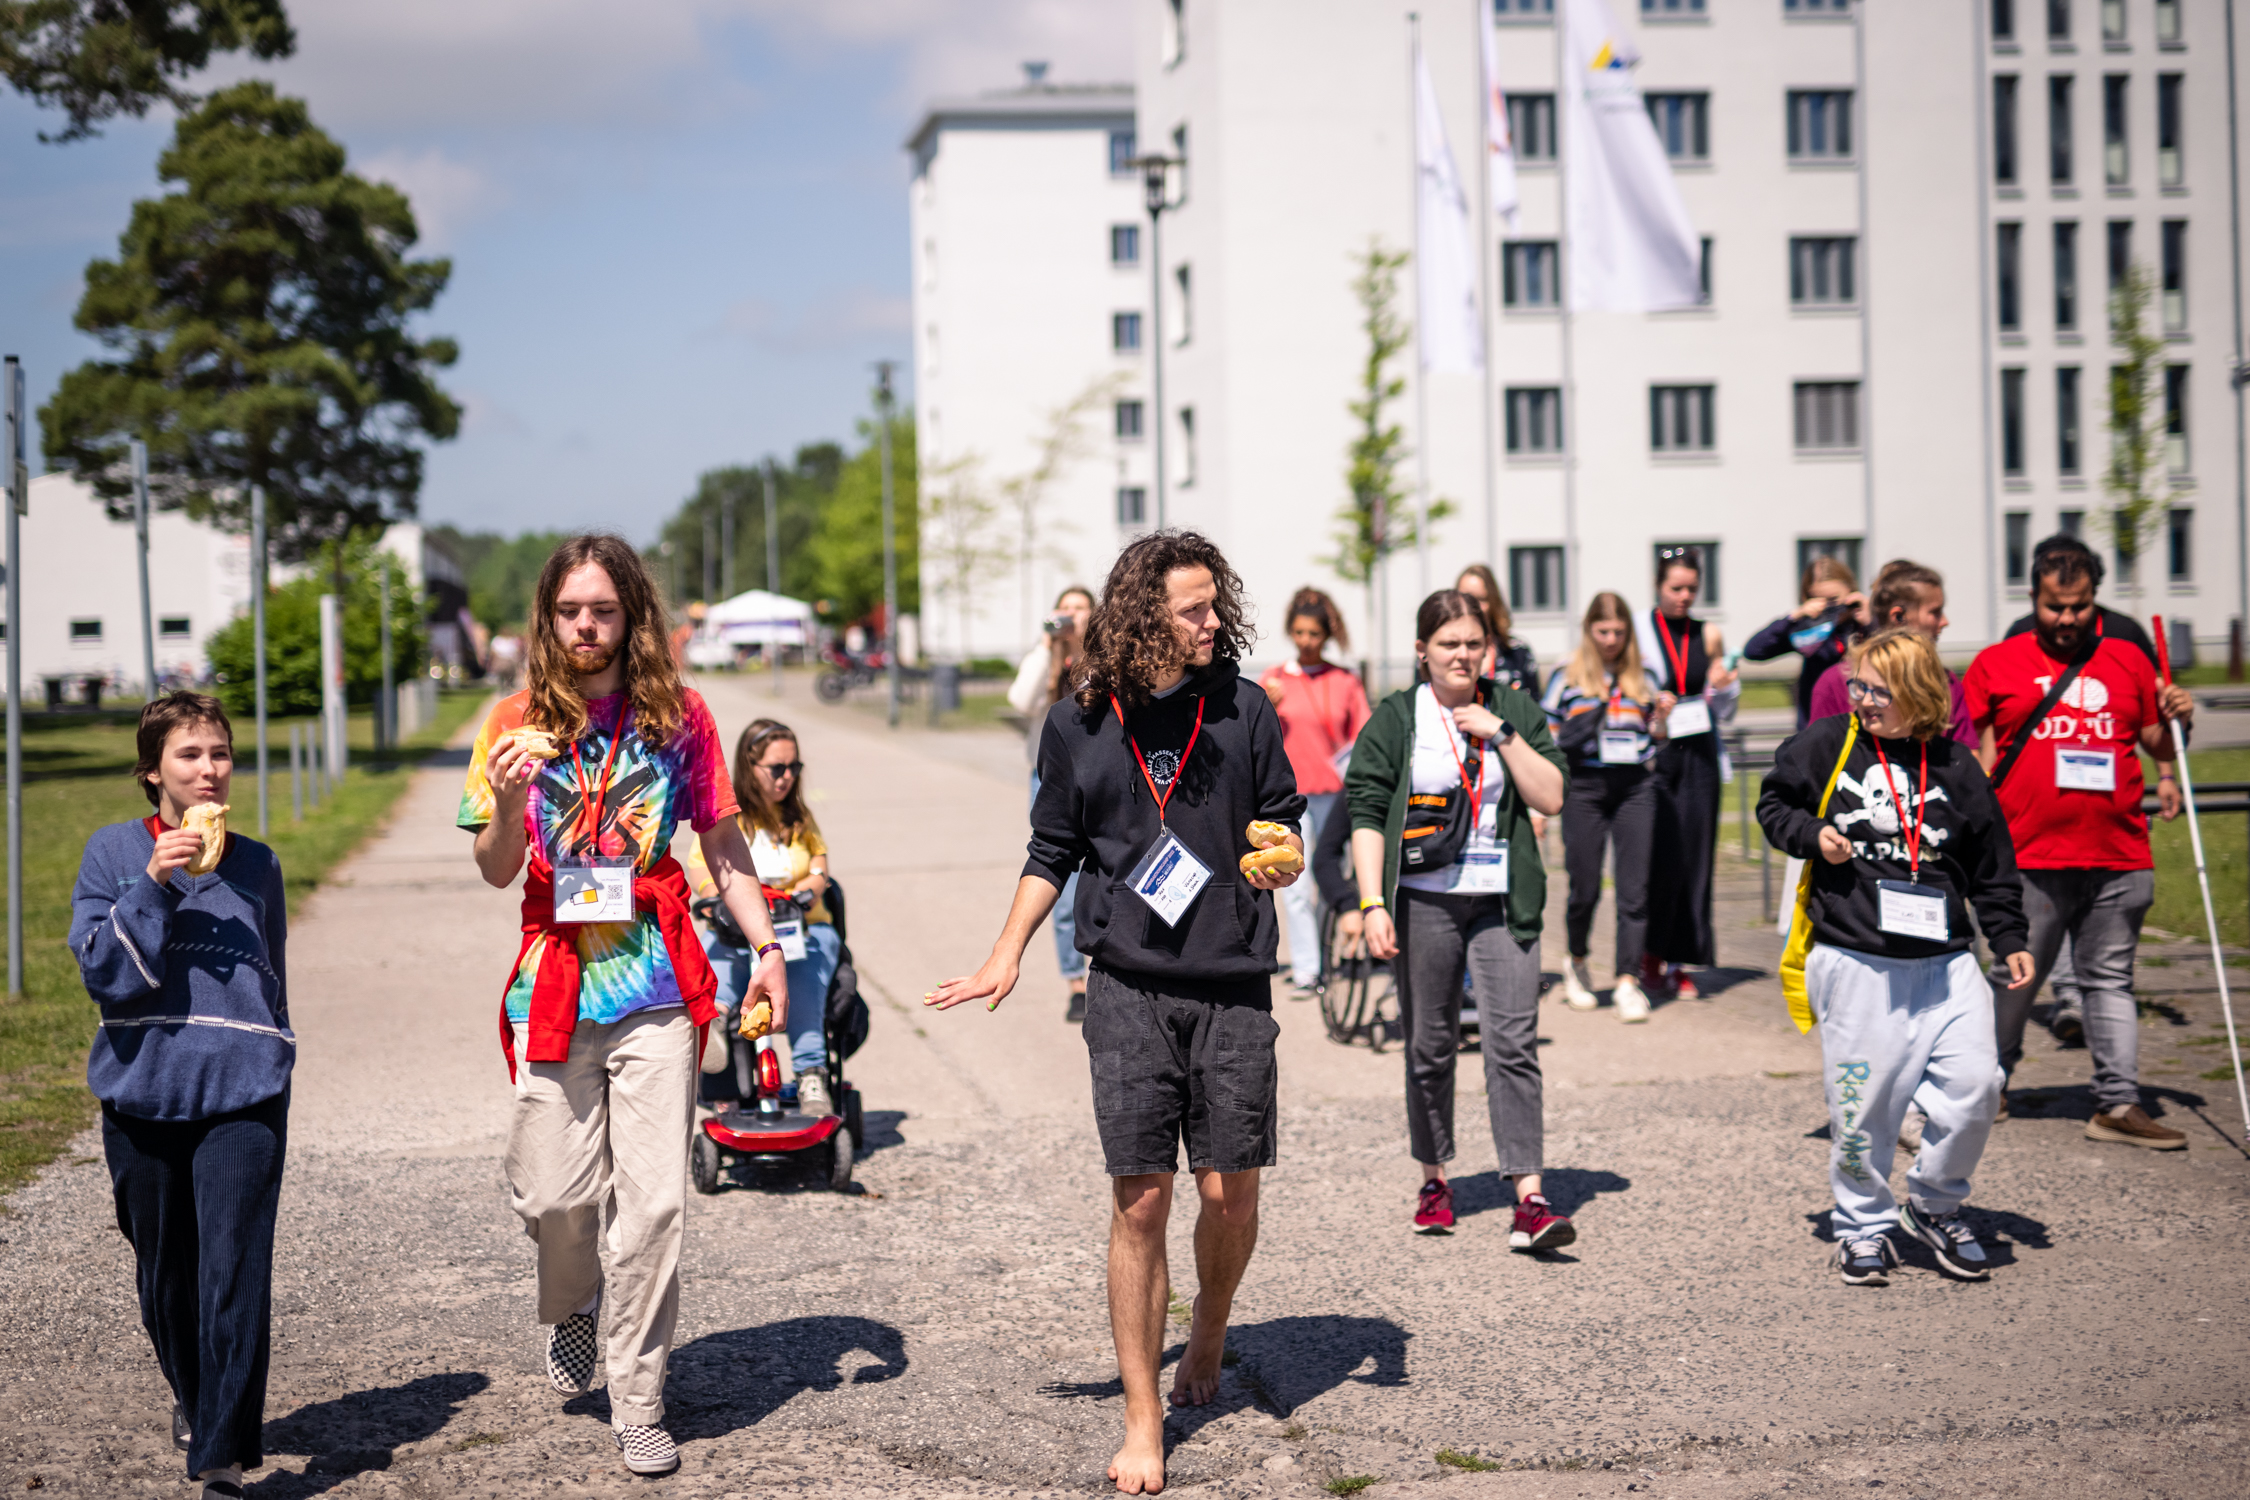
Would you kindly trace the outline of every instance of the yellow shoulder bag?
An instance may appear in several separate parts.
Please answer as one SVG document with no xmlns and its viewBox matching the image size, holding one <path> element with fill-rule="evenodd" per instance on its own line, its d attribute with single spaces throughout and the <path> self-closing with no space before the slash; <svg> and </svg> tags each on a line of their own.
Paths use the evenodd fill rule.
<svg viewBox="0 0 2250 1500">
<path fill-rule="evenodd" d="M 1791 1016 L 1801 1033 L 1809 1032 L 1816 1023 L 1810 1006 L 1805 977 L 1806 960 L 1812 945 L 1811 923 L 1806 909 L 1813 872 L 1813 859 L 1807 859 L 1801 872 L 1794 898 L 1795 904 L 1790 933 L 1780 965 L 1781 982 Z M 1848 714 L 1849 723 L 1841 752 L 1830 774 L 1816 810 L 1816 817 L 1824 819 L 1833 791 L 1856 740 L 1859 718 L 1856 713 Z"/>
</svg>

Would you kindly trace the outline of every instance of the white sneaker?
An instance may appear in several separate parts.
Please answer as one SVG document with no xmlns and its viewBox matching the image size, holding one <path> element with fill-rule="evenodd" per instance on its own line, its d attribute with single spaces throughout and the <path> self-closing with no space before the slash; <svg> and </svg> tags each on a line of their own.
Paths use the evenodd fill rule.
<svg viewBox="0 0 2250 1500">
<path fill-rule="evenodd" d="M 799 1093 L 799 1111 L 805 1115 L 818 1118 L 834 1113 L 825 1075 L 818 1071 L 798 1075 L 797 1081 Z"/>
<path fill-rule="evenodd" d="M 1598 1001 L 1592 989 L 1584 960 L 1573 960 L 1569 961 L 1564 978 L 1564 997 L 1566 1005 L 1573 1010 L 1590 1011 L 1597 1008 Z"/>
<path fill-rule="evenodd" d="M 1613 992 L 1613 999 L 1621 1022 L 1629 1024 L 1646 1022 L 1651 1012 L 1650 1001 L 1631 974 L 1618 977 Z"/>
</svg>

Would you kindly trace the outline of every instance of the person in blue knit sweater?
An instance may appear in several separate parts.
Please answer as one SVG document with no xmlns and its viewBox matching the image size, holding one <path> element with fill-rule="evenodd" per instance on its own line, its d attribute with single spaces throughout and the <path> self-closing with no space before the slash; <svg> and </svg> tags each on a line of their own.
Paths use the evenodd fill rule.
<svg viewBox="0 0 2250 1500">
<path fill-rule="evenodd" d="M 89 1086 L 101 1103 L 103 1140 L 120 1230 L 134 1247 L 140 1314 L 174 1398 L 172 1435 L 205 1499 L 242 1496 L 243 1470 L 259 1467 L 270 1344 L 272 1251 L 296 1041 L 287 1019 L 284 880 L 271 848 L 229 832 L 215 869 L 188 873 L 204 846 L 201 832 L 180 826 L 189 807 L 227 801 L 233 763 L 231 727 L 220 703 L 210 696 L 177 691 L 151 702 L 140 715 L 134 775 L 155 810 L 150 817 L 105 826 L 89 838 L 74 891 L 70 943 L 101 1019 L 88 1061 Z"/>
</svg>

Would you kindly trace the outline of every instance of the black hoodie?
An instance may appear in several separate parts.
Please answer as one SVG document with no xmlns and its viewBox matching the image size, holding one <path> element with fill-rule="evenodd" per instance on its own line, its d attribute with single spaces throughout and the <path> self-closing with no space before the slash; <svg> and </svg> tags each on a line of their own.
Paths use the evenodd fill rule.
<svg viewBox="0 0 2250 1500">
<path fill-rule="evenodd" d="M 1814 938 L 1823 944 L 1894 959 L 1917 959 L 1966 950 L 1972 942 L 1966 905 L 1972 902 L 1989 947 L 1999 959 L 2026 948 L 2027 928 L 2012 840 L 1986 776 L 1967 747 L 1942 734 L 1928 742 L 1928 789 L 1918 814 L 1928 820 L 1920 839 L 1920 883 L 1946 893 L 1948 941 L 1941 943 L 1886 932 L 1880 927 L 1878 881 L 1911 879 L 1907 842 L 1893 794 L 1913 810 L 1921 783 L 1922 745 L 1910 739 L 1882 741 L 1890 772 L 1887 779 L 1872 737 L 1862 727 L 1830 801 L 1825 822 L 1851 839 L 1854 857 L 1842 865 L 1829 864 L 1817 847 L 1822 820 L 1814 815 L 1853 716 L 1835 715 L 1815 721 L 1779 747 L 1759 800 L 1758 819 L 1774 846 L 1805 861 L 1813 876 L 1807 905 Z"/>
<path fill-rule="evenodd" d="M 1077 948 L 1108 971 L 1145 976 L 1153 987 L 1172 993 L 1267 989 L 1279 939 L 1272 896 L 1245 883 L 1236 862 L 1251 849 L 1245 830 L 1254 819 L 1298 825 L 1306 808 L 1284 749 L 1281 725 L 1261 686 L 1241 676 L 1236 664 L 1221 660 L 1192 674 L 1181 688 L 1127 715 L 1159 790 L 1170 786 L 1203 702 L 1202 726 L 1161 821 L 1144 772 L 1110 702 L 1085 711 L 1068 697 L 1048 710 L 1037 757 L 1041 787 L 1032 809 L 1028 859 L 1022 873 L 1062 886 L 1074 870 L 1082 871 L 1075 908 Z M 1166 826 L 1213 874 L 1175 928 L 1167 925 L 1123 883 Z"/>
</svg>

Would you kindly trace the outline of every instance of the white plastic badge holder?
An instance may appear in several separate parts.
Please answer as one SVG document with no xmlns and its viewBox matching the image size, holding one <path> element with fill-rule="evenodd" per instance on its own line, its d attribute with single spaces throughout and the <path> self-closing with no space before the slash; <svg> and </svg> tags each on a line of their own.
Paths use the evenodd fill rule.
<svg viewBox="0 0 2250 1500">
<path fill-rule="evenodd" d="M 633 888 L 635 871 L 633 860 L 627 856 L 599 856 L 554 867 L 555 919 L 558 923 L 626 922 L 635 919 Z"/>
<path fill-rule="evenodd" d="M 771 922 L 785 962 L 798 962 L 808 957 L 804 916 L 792 907 L 785 911 L 774 915 Z"/>
<path fill-rule="evenodd" d="M 1448 893 L 1489 894 L 1507 894 L 1509 887 L 1509 852 L 1507 841 L 1490 841 L 1480 838 L 1471 841 L 1463 850 L 1455 867 L 1455 876 Z"/>
<path fill-rule="evenodd" d="M 1175 926 L 1211 878 L 1211 869 L 1198 860 L 1167 827 L 1132 871 L 1127 881 L 1131 889 L 1167 926 Z"/>
<path fill-rule="evenodd" d="M 1704 696 L 1682 697 L 1673 706 L 1666 721 L 1669 738 L 1676 740 L 1684 737 L 1709 733 L 1713 727 L 1709 702 Z"/>
<path fill-rule="evenodd" d="M 1879 921 L 1883 932 L 1934 942 L 1946 942 L 1949 934 L 1946 896 L 1942 890 L 1893 880 L 1878 881 Z"/>
<path fill-rule="evenodd" d="M 2058 790 L 2083 790 L 2113 794 L 2116 788 L 2116 752 L 2110 748 L 2083 746 L 2057 746 L 2055 753 L 2056 786 Z"/>
<path fill-rule="evenodd" d="M 1640 736 L 1634 731 L 1602 730 L 1599 736 L 1599 760 L 1602 765 L 1637 765 L 1641 762 Z"/>
</svg>

